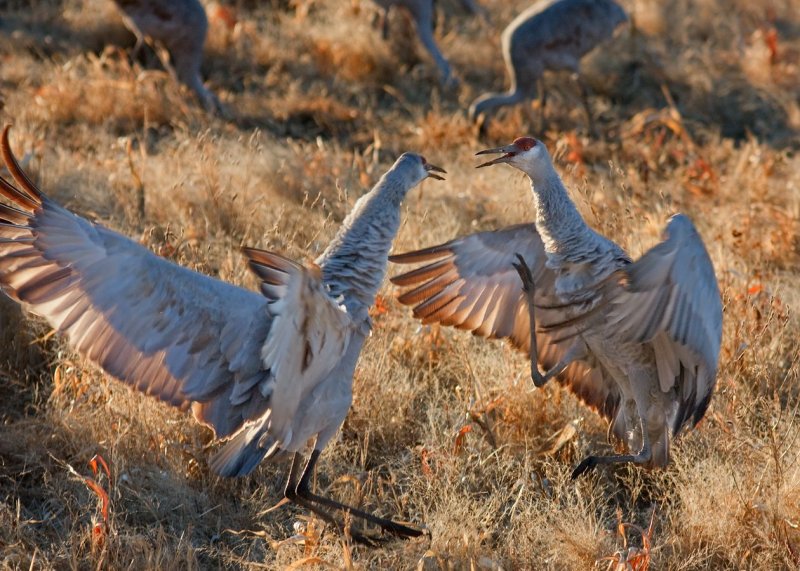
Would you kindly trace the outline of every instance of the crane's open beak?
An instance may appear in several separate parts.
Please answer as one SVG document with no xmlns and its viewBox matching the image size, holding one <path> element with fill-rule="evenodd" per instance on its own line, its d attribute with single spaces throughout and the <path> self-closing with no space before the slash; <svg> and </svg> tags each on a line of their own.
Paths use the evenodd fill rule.
<svg viewBox="0 0 800 571">
<path fill-rule="evenodd" d="M 477 155 L 494 154 L 503 153 L 503 156 L 499 157 L 487 162 L 480 164 L 475 168 L 479 168 L 499 164 L 506 163 L 520 151 L 514 144 L 507 146 L 483 150 L 475 154 Z"/>
<path fill-rule="evenodd" d="M 424 168 L 428 173 L 428 177 L 440 180 L 445 180 L 444 177 L 434 173 L 441 173 L 446 174 L 446 172 L 443 168 L 433 165 L 429 163 L 425 163 Z"/>
</svg>

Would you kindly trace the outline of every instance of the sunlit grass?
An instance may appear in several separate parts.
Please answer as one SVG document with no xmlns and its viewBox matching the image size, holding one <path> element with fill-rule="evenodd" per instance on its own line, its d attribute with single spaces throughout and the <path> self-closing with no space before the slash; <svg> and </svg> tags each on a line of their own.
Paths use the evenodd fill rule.
<svg viewBox="0 0 800 571">
<path fill-rule="evenodd" d="M 87 0 L 85 5 L 40 0 L 0 15 L 0 123 L 13 122 L 13 146 L 47 194 L 181 264 L 246 287 L 255 286 L 238 251 L 245 244 L 277 250 L 305 262 L 319 255 L 351 206 L 404 150 L 417 151 L 448 170 L 447 182 L 427 181 L 407 197 L 397 251 L 439 243 L 460 234 L 531 220 L 532 209 L 527 180 L 509 168 L 474 170 L 473 152 L 530 133 L 546 142 L 579 208 L 591 225 L 638 255 L 657 241 L 669 215 L 680 210 L 693 218 L 712 256 L 726 308 L 718 387 L 704 421 L 676 442 L 670 468 L 655 473 L 621 466 L 572 482 L 569 471 L 590 450 L 608 450 L 603 421 L 554 384 L 532 391 L 525 360 L 503 344 L 476 339 L 463 332 L 419 326 L 386 285 L 354 381 L 354 404 L 338 439 L 325 450 L 317 470 L 316 488 L 379 513 L 428 526 L 432 538 L 390 543 L 376 550 L 350 545 L 303 509 L 290 506 L 267 512 L 280 498 L 287 464 L 266 464 L 245 480 L 221 480 L 208 471 L 210 433 L 179 413 L 111 381 L 9 301 L 0 302 L 0 564 L 13 568 L 277 568 L 294 565 L 366 568 L 582 569 L 630 562 L 656 569 L 787 569 L 800 563 L 800 473 L 797 411 L 800 404 L 800 188 L 798 83 L 800 2 L 730 4 L 722 0 L 623 2 L 637 25 L 585 60 L 601 137 L 589 138 L 577 87 L 567 75 L 549 74 L 545 129 L 538 132 L 538 106 L 531 102 L 500 112 L 482 140 L 464 111 L 478 93 L 506 85 L 498 48 L 499 31 L 527 1 L 484 3 L 494 15 L 491 26 L 469 19 L 456 0 L 441 1 L 438 38 L 462 80 L 461 91 L 441 92 L 432 63 L 412 37 L 394 37 L 385 45 L 371 22 L 372 2 L 237 2 L 234 14 L 212 18 L 204 76 L 233 112 L 232 122 L 207 118 L 186 92 L 165 74 L 104 45 L 125 37 L 104 0 Z M 98 542 L 96 529 L 102 506 L 84 477 L 98 478 L 111 499 L 107 533 Z M 98 452 L 110 464 L 110 485 L 87 464 Z M 400 14 L 392 19 L 391 34 L 407 34 Z M 87 14 L 99 14 L 89 29 L 79 26 Z"/>
</svg>

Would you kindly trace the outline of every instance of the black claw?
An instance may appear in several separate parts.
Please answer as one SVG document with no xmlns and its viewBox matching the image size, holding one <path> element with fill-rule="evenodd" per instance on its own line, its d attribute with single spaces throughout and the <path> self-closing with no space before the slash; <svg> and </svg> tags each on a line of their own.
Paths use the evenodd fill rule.
<svg viewBox="0 0 800 571">
<path fill-rule="evenodd" d="M 571 477 L 573 480 L 590 471 L 597 465 L 597 458 L 594 456 L 588 456 L 580 462 L 576 468 L 572 471 Z"/>
<path fill-rule="evenodd" d="M 400 538 L 407 539 L 418 537 L 425 535 L 430 536 L 430 532 L 426 527 L 420 528 L 407 526 L 399 523 L 392 522 L 392 527 L 385 527 L 384 530 Z"/>
<path fill-rule="evenodd" d="M 396 527 L 383 527 L 380 534 L 368 534 L 355 531 L 349 530 L 350 537 L 356 542 L 371 547 L 378 547 L 386 544 L 396 538 L 403 539 L 408 539 L 425 535 L 430 536 L 430 532 L 426 529 L 417 529 L 405 526 L 401 524 L 395 524 Z"/>
<path fill-rule="evenodd" d="M 531 291 L 533 284 L 533 277 L 529 267 L 523 257 L 518 253 L 514 254 L 518 261 L 511 263 L 518 273 L 523 283 L 523 290 L 527 292 Z"/>
<path fill-rule="evenodd" d="M 548 380 L 543 380 L 543 378 L 541 377 L 536 377 L 536 376 L 532 374 L 531 377 L 533 383 L 536 388 L 540 388 L 546 384 Z M 574 471 L 573 473 L 573 478 L 576 477 Z"/>
<path fill-rule="evenodd" d="M 389 538 L 385 536 L 380 536 L 369 534 L 363 534 L 356 532 L 350 531 L 349 534 L 352 540 L 355 542 L 368 547 L 379 547 L 389 542 Z"/>
</svg>

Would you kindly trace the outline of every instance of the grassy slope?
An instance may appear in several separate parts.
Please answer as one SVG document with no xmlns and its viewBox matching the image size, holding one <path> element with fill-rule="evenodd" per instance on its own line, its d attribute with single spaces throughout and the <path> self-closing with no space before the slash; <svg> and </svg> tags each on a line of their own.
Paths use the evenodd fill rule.
<svg viewBox="0 0 800 571">
<path fill-rule="evenodd" d="M 378 550 L 352 547 L 297 507 L 265 511 L 279 500 L 286 464 L 264 465 L 251 477 L 233 482 L 212 477 L 205 465 L 210 434 L 186 417 L 109 380 L 9 302 L 0 305 L 0 564 L 13 568 L 267 568 L 295 564 L 414 569 L 427 550 L 424 568 L 585 568 L 625 547 L 618 522 L 646 527 L 655 510 L 651 557 L 657 569 L 785 568 L 800 561 L 800 470 L 797 420 L 800 331 L 800 224 L 799 101 L 800 1 L 763 1 L 681 0 L 662 10 L 656 0 L 635 1 L 636 35 L 624 34 L 585 60 L 603 138 L 589 139 L 576 88 L 565 75 L 550 75 L 547 130 L 536 133 L 536 112 L 526 105 L 503 112 L 482 141 L 463 116 L 472 97 L 505 83 L 498 45 L 499 31 L 527 1 L 489 3 L 493 26 L 465 17 L 454 0 L 439 3 L 449 14 L 436 33 L 462 79 L 461 91 L 441 93 L 432 64 L 395 17 L 388 45 L 370 25 L 371 2 L 238 2 L 239 24 L 232 30 L 213 17 L 205 74 L 236 116 L 232 123 L 206 119 L 161 72 L 129 64 L 124 54 L 104 44 L 131 45 L 110 2 L 33 0 L 30 7 L 0 13 L 0 121 L 14 123 L 13 142 L 47 193 L 181 263 L 239 284 L 253 286 L 236 248 L 244 243 L 274 249 L 304 260 L 318 255 L 353 202 L 403 150 L 417 150 L 450 172 L 447 183 L 427 182 L 409 197 L 397 251 L 531 218 L 528 184 L 508 167 L 474 171 L 471 153 L 530 132 L 546 141 L 587 220 L 637 255 L 656 241 L 668 215 L 679 210 L 694 218 L 714 260 L 726 305 L 718 391 L 700 428 L 678 440 L 670 469 L 658 473 L 620 467 L 571 483 L 569 470 L 587 451 L 606 450 L 604 423 L 555 385 L 531 392 L 525 361 L 502 343 L 480 341 L 460 331 L 419 328 L 388 286 L 381 292 L 388 311 L 377 315 L 356 376 L 354 405 L 338 440 L 321 457 L 316 488 L 386 515 L 427 523 L 433 541 L 393 542 Z M 110 461 L 112 473 L 110 533 L 103 545 L 91 539 L 98 499 L 70 469 L 89 476 L 88 460 L 97 452 Z M 137 181 L 146 191 L 146 217 L 137 217 Z M 627 530 L 632 545 L 642 546 L 639 532 Z M 777 33 L 777 60 L 770 50 L 772 30 Z M 286 539 L 302 532 L 306 545 Z"/>
</svg>

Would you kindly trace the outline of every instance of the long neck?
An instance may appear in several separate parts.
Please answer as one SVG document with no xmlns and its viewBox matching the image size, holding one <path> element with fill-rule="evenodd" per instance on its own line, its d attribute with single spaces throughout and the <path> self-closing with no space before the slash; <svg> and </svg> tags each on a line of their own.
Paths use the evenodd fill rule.
<svg viewBox="0 0 800 571">
<path fill-rule="evenodd" d="M 571 250 L 578 249 L 588 240 L 592 240 L 595 234 L 587 225 L 569 196 L 560 177 L 551 164 L 526 171 L 531 181 L 536 212 L 536 220 L 537 228 L 543 240 L 546 252 L 553 254 L 562 254 L 568 256 Z"/>
<path fill-rule="evenodd" d="M 368 193 L 360 198 L 344 221 L 340 230 L 317 262 L 321 266 L 324 280 L 334 297 L 342 296 L 348 312 L 356 318 L 364 317 L 384 279 L 392 242 L 400 226 L 400 204 L 407 190 L 395 181 L 390 180 L 388 174 Z"/>
</svg>

